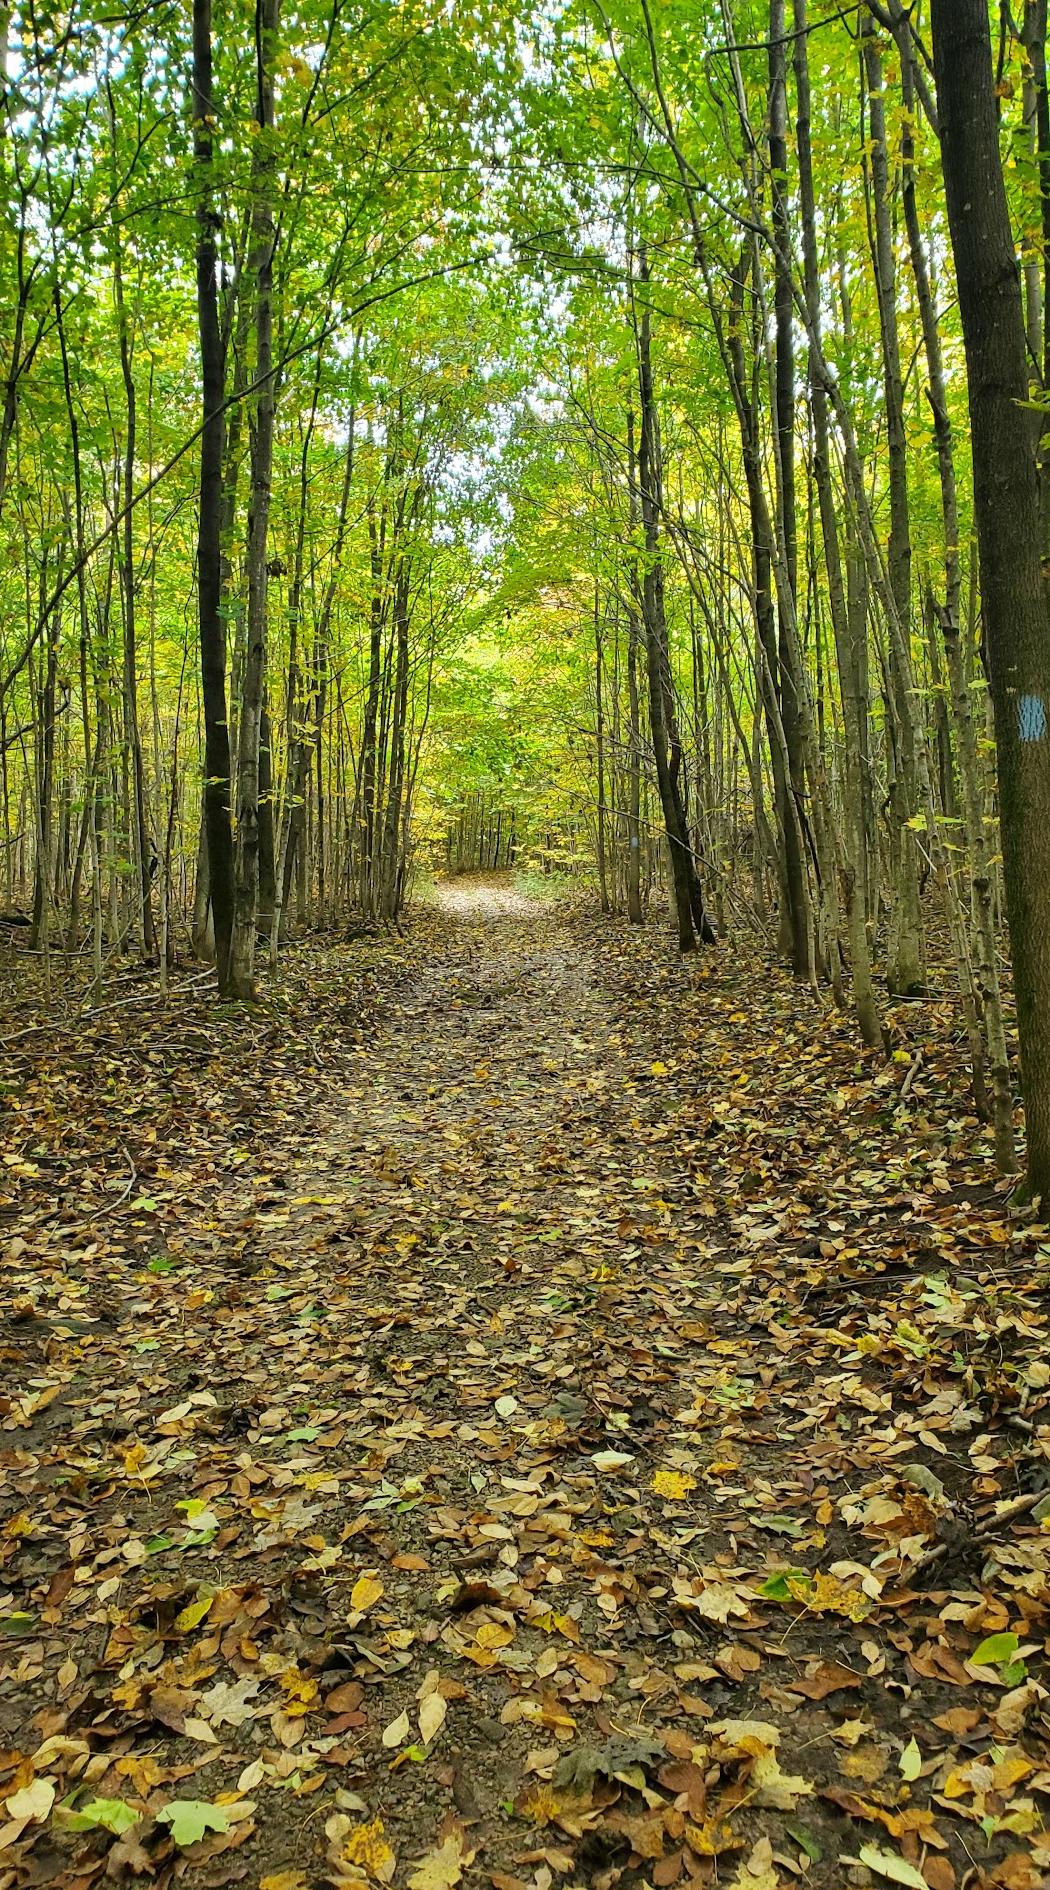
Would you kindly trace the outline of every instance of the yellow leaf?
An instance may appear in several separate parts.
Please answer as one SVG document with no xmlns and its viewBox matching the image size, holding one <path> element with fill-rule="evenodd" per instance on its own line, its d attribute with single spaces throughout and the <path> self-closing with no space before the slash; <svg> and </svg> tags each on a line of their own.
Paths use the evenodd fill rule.
<svg viewBox="0 0 1050 1890">
<path fill-rule="evenodd" d="M 337 1866 L 343 1881 L 352 1881 L 351 1870 L 363 1872 L 367 1880 L 380 1884 L 389 1883 L 393 1876 L 396 1862 L 394 1853 L 385 1839 L 383 1822 L 379 1817 L 367 1824 L 350 1825 L 349 1820 L 338 1814 L 329 1819 L 325 1829 L 331 1843 L 330 1857 Z"/>
<path fill-rule="evenodd" d="M 364 1612 L 380 1599 L 385 1592 L 382 1582 L 370 1575 L 364 1574 L 356 1582 L 351 1594 L 351 1606 L 355 1611 Z"/>
<path fill-rule="evenodd" d="M 188 1605 L 180 1611 L 175 1620 L 175 1627 L 183 1633 L 197 1627 L 212 1608 L 214 1597 L 209 1596 L 200 1599 Z"/>
<path fill-rule="evenodd" d="M 6 1808 L 12 1820 L 21 1823 L 42 1823 L 48 1818 L 55 1800 L 56 1788 L 50 1780 L 37 1778 L 6 1799 Z"/>
<path fill-rule="evenodd" d="M 297 1668 L 289 1668 L 279 1675 L 279 1683 L 287 1696 L 283 1708 L 284 1712 L 291 1717 L 301 1717 L 310 1712 L 319 1695 L 319 1683 L 315 1678 L 301 1674 Z"/>
<path fill-rule="evenodd" d="M 500 1648 L 508 1645 L 514 1640 L 514 1630 L 505 1623 L 484 1623 L 478 1628 L 476 1639 L 478 1646 L 488 1648 Z"/>
<path fill-rule="evenodd" d="M 408 1738 L 410 1731 L 410 1724 L 407 1709 L 385 1728 L 382 1734 L 382 1743 L 387 1749 L 391 1749 L 403 1743 Z"/>
<path fill-rule="evenodd" d="M 429 1745 L 443 1725 L 447 1712 L 447 1701 L 438 1692 L 433 1692 L 421 1701 L 418 1711 L 419 1731 L 425 1745 Z"/>
<path fill-rule="evenodd" d="M 714 1857 L 725 1851 L 742 1848 L 743 1839 L 736 1835 L 728 1821 L 712 1817 L 699 1825 L 686 1824 L 684 1835 L 689 1847 L 699 1856 Z"/>
<path fill-rule="evenodd" d="M 520 1804 L 521 1814 L 541 1825 L 550 1824 L 559 1814 L 562 1805 L 549 1784 L 537 1784 L 529 1791 Z"/>
<path fill-rule="evenodd" d="M 860 1589 L 850 1587 L 832 1576 L 819 1573 L 811 1578 L 799 1579 L 788 1576 L 786 1585 L 790 1593 L 808 1609 L 815 1612 L 833 1612 L 859 1623 L 872 1612 L 874 1604 Z"/>
<path fill-rule="evenodd" d="M 909 1782 L 914 1781 L 920 1774 L 922 1763 L 922 1755 L 916 1739 L 912 1737 L 899 1756 L 898 1763 L 899 1769 L 904 1779 Z"/>
<path fill-rule="evenodd" d="M 767 1836 L 759 1839 L 746 1862 L 741 1864 L 737 1873 L 728 1890 L 778 1890 L 781 1880 L 774 1866 L 772 1846 Z"/>
<path fill-rule="evenodd" d="M 656 1493 L 672 1501 L 683 1501 L 696 1486 L 696 1478 L 671 1470 L 657 1470 L 653 1478 L 653 1487 Z"/>
<path fill-rule="evenodd" d="M 449 1835 L 439 1847 L 426 1855 L 408 1878 L 409 1890 L 450 1890 L 461 1881 L 463 1856 L 460 1839 L 454 1835 Z"/>
</svg>

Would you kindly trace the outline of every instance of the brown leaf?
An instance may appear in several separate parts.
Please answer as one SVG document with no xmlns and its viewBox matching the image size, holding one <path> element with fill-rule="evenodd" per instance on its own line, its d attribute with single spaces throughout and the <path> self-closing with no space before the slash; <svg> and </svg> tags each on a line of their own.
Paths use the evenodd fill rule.
<svg viewBox="0 0 1050 1890">
<path fill-rule="evenodd" d="M 329 1714 L 339 1714 L 356 1711 L 364 1696 L 364 1686 L 356 1681 L 348 1681 L 337 1686 L 325 1696 L 324 1705 Z"/>
<path fill-rule="evenodd" d="M 784 1682 L 788 1691 L 801 1694 L 813 1701 L 821 1701 L 834 1692 L 858 1688 L 862 1685 L 862 1678 L 840 1663 L 830 1662 L 810 1663 L 804 1675 Z"/>
<path fill-rule="evenodd" d="M 702 1819 L 705 1806 L 706 1794 L 704 1771 L 694 1762 L 676 1762 L 662 1766 L 658 1774 L 658 1782 L 677 1797 L 684 1796 L 688 1799 L 687 1808 L 691 1817 L 697 1822 Z"/>
<path fill-rule="evenodd" d="M 191 1717 L 198 1697 L 190 1692 L 169 1686 L 161 1685 L 153 1689 L 149 1696 L 148 1705 L 151 1716 L 174 1732 L 181 1734 L 185 1731 L 187 1717 Z"/>
<path fill-rule="evenodd" d="M 973 1684 L 973 1680 L 956 1656 L 937 1642 L 926 1642 L 923 1646 L 908 1655 L 909 1664 L 919 1676 L 933 1680 L 940 1680 L 959 1687 L 968 1687 Z"/>
</svg>

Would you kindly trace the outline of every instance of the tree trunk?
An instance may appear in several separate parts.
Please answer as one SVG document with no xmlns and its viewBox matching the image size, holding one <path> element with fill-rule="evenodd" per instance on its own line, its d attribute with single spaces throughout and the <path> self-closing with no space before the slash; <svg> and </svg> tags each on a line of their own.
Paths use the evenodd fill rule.
<svg viewBox="0 0 1050 1890">
<path fill-rule="evenodd" d="M 275 230 L 272 196 L 274 173 L 274 72 L 280 0 L 256 0 L 257 99 L 252 188 L 253 275 L 255 282 L 255 422 L 251 445 L 251 491 L 246 559 L 248 596 L 247 630 L 238 769 L 234 920 L 231 959 L 231 994 L 246 1000 L 253 998 L 260 849 L 260 767 L 265 701 L 268 589 L 267 549 L 273 453 L 274 401 L 272 343 L 272 301 Z"/>
<path fill-rule="evenodd" d="M 637 330 L 640 427 L 638 466 L 639 499 L 645 554 L 641 601 L 648 670 L 650 719 L 658 786 L 670 856 L 680 951 L 684 953 L 696 950 L 690 849 L 674 772 L 673 700 L 664 601 L 664 578 L 660 544 L 662 494 L 657 415 L 653 386 L 650 344 L 650 316 L 647 302 L 643 302 Z M 639 271 L 644 294 L 648 289 L 648 267 L 643 255 Z"/>
<path fill-rule="evenodd" d="M 218 315 L 217 216 L 213 206 L 212 164 L 215 111 L 212 82 L 211 0 L 193 0 L 194 71 L 193 78 L 194 152 L 198 191 L 197 298 L 203 390 L 198 540 L 197 545 L 198 615 L 205 736 L 203 816 L 208 858 L 208 886 L 213 918 L 215 954 L 220 994 L 228 996 L 233 915 L 233 846 L 230 813 L 230 742 L 227 716 L 225 635 L 221 612 L 221 511 L 222 507 L 224 358 Z"/>
<path fill-rule="evenodd" d="M 1023 303 L 1000 154 L 988 11 L 985 0 L 933 0 L 934 53 L 946 194 L 966 353 L 984 622 L 997 743 L 1004 876 L 1016 991 L 1028 1140 L 1028 1184 L 1033 1194 L 1050 1201 L 1050 640 L 1050 617 L 1040 555 L 1039 495 L 1031 418 L 1026 412 L 1028 381 Z"/>
<path fill-rule="evenodd" d="M 606 775 L 603 691 L 603 647 L 599 588 L 596 581 L 594 599 L 596 750 L 597 780 L 597 802 L 596 819 L 597 859 L 601 913 L 607 914 L 611 911 L 607 873 L 606 823 Z"/>
<path fill-rule="evenodd" d="M 865 17 L 862 27 L 870 125 L 871 194 L 873 209 L 873 260 L 882 345 L 890 514 L 888 577 L 904 646 L 908 646 L 911 618 L 912 554 L 906 432 L 897 307 L 897 277 L 893 230 L 882 56 L 875 21 Z M 896 950 L 889 968 L 890 987 L 901 996 L 920 995 L 925 987 L 915 839 L 910 824 L 918 808 L 915 717 L 907 678 L 898 655 L 896 638 L 891 637 L 889 657 L 890 691 L 888 700 L 896 737 L 894 774 L 890 794 L 891 816 L 896 827 Z"/>
<path fill-rule="evenodd" d="M 779 613 L 776 680 L 786 756 L 787 791 L 793 797 L 795 811 L 784 822 L 785 877 L 791 926 L 790 954 L 794 976 L 809 982 L 812 976 L 810 923 L 803 852 L 804 764 L 800 706 L 801 676 L 795 629 L 798 620 L 797 519 L 795 464 L 795 376 L 793 309 L 787 176 L 788 148 L 787 75 L 785 0 L 771 0 L 769 42 L 769 156 L 772 198 L 772 226 L 776 246 L 774 280 L 775 343 L 774 401 L 775 405 L 777 491 L 787 583 L 792 599 L 793 623 L 782 609 Z"/>
<path fill-rule="evenodd" d="M 794 0 L 796 90 L 798 103 L 797 135 L 802 219 L 805 291 L 816 333 L 810 356 L 811 405 L 814 435 L 814 465 L 845 732 L 846 856 L 842 866 L 843 898 L 848 930 L 854 1002 L 862 1040 L 873 1048 L 883 1045 L 883 1035 L 872 978 L 866 921 L 867 887 L 863 786 L 863 760 L 867 743 L 867 700 L 861 692 L 843 571 L 832 476 L 827 398 L 817 366 L 820 338 L 820 289 L 816 231 L 816 205 L 812 160 L 806 0 Z"/>
</svg>

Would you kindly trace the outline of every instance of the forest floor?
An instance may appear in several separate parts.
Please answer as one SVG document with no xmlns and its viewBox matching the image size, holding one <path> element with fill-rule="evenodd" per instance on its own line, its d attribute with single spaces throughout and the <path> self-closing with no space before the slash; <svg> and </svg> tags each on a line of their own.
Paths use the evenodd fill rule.
<svg viewBox="0 0 1050 1890">
<path fill-rule="evenodd" d="M 639 931 L 527 900 L 506 881 L 449 884 L 403 936 L 295 953 L 258 1011 L 225 1012 L 188 976 L 162 1006 L 132 983 L 120 1005 L 45 1019 L 28 984 L 0 1032 L 5 1112 L 0 1340 L 0 1889 L 140 1883 L 275 1890 L 708 1884 L 743 1890 L 893 1884 L 1034 1890 L 1049 1877 L 1050 1438 L 1047 1229 L 1010 1216 L 965 1101 L 948 1002 L 902 1008 L 890 1060 L 860 1058 L 850 1025 L 734 946 L 681 962 L 662 924 Z"/>
</svg>

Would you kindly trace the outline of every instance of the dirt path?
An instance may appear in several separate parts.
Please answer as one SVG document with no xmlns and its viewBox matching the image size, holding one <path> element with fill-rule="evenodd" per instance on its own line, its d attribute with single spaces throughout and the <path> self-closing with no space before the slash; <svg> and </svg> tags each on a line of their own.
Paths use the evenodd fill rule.
<svg viewBox="0 0 1050 1890">
<path fill-rule="evenodd" d="M 790 1306 L 766 1260 L 771 1221 L 788 1241 L 791 1160 L 752 1220 L 746 1172 L 730 1194 L 721 1131 L 699 1099 L 716 1054 L 733 1056 L 732 997 L 711 991 L 705 1056 L 667 1024 L 702 973 L 630 940 L 603 961 L 600 939 L 495 882 L 445 890 L 420 965 L 384 990 L 379 1030 L 355 1042 L 319 1025 L 304 1116 L 287 1095 L 229 1155 L 229 1180 L 167 1214 L 163 1258 L 129 1276 L 118 1304 L 61 1302 L 14 1333 L 26 1363 L 2 1435 L 0 1610 L 18 1644 L 0 1687 L 0 1739 L 15 1770 L 0 1779 L 0 1887 L 183 1875 L 193 1884 L 478 1886 L 730 1883 L 754 1890 L 880 1881 L 865 1844 L 938 1890 L 965 1882 L 974 1833 L 935 1804 L 955 1741 L 1009 1753 L 1042 1703 L 1036 1681 L 962 1664 L 988 1633 L 1038 1619 L 1036 1549 L 990 1583 L 964 1565 L 932 1600 L 873 1559 L 909 1532 L 937 1541 L 936 1509 L 981 1430 L 964 1388 L 881 1362 L 796 1293 Z M 12 1781 L 85 1804 L 124 1802 L 139 1818 L 121 1837 L 11 1811 Z M 209 1808 L 219 1828 L 176 1846 L 162 1810 L 174 1799 Z M 1028 1859 L 1007 1826 L 984 1860 L 1015 1854 L 1014 1876 L 971 1878 L 1028 1890 Z M 980 1801 L 1007 1804 L 1035 1770 L 1027 1760 Z M 677 1055 L 673 1082 L 651 1036 L 657 1016 Z M 844 1220 L 822 1227 L 841 1250 Z"/>
</svg>

